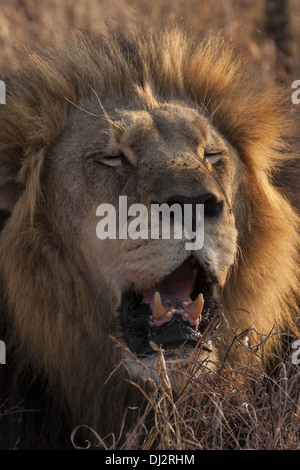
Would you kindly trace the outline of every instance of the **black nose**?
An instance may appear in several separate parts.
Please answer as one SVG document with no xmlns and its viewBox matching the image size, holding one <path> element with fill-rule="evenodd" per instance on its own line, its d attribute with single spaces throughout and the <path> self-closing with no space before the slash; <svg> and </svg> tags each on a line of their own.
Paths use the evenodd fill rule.
<svg viewBox="0 0 300 470">
<path fill-rule="evenodd" d="M 174 195 L 169 198 L 166 202 L 169 206 L 176 204 L 180 204 L 183 209 L 184 204 L 189 204 L 193 206 L 193 213 L 194 211 L 194 207 L 198 204 L 204 204 L 204 213 L 205 217 L 215 217 L 219 215 L 223 208 L 223 201 L 219 201 L 215 195 L 211 193 L 204 193 L 194 197 L 190 197 L 179 195 Z"/>
<path fill-rule="evenodd" d="M 179 204 L 182 209 L 182 213 L 184 213 L 184 205 L 192 205 L 192 228 L 194 232 L 196 229 L 196 205 L 203 204 L 204 206 L 204 215 L 205 219 L 212 219 L 217 217 L 223 211 L 224 201 L 219 199 L 212 193 L 207 192 L 194 196 L 187 196 L 174 194 L 165 201 L 164 202 L 170 207 L 175 204 Z M 162 204 L 163 202 L 152 200 L 152 204 Z M 170 216 L 172 221 L 173 215 L 171 212 Z"/>
</svg>

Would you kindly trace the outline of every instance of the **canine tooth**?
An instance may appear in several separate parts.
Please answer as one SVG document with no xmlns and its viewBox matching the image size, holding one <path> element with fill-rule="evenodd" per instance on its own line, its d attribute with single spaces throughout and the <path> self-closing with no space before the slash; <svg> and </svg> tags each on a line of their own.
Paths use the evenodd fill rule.
<svg viewBox="0 0 300 470">
<path fill-rule="evenodd" d="M 157 291 L 156 290 L 154 297 L 154 301 L 152 314 L 154 319 L 159 320 L 160 320 L 163 318 L 165 311 L 165 309 L 162 303 L 160 293 Z"/>
<path fill-rule="evenodd" d="M 195 299 L 193 303 L 187 305 L 187 307 L 190 313 L 191 317 L 195 320 L 200 317 L 201 313 L 203 309 L 204 303 L 204 299 L 202 294 L 199 294 L 197 298 Z"/>
</svg>

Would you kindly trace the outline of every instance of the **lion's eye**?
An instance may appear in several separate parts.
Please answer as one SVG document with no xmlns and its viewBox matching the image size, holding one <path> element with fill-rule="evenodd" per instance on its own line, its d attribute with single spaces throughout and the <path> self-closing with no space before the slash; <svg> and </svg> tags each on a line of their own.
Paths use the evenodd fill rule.
<svg viewBox="0 0 300 470">
<path fill-rule="evenodd" d="M 222 157 L 222 152 L 214 152 L 210 153 L 205 153 L 204 156 L 205 160 L 206 160 L 211 164 L 213 165 L 217 163 Z"/>
<path fill-rule="evenodd" d="M 97 155 L 96 162 L 107 166 L 114 167 L 118 167 L 128 164 L 128 160 L 124 154 L 120 154 L 116 156 L 101 156 Z"/>
</svg>

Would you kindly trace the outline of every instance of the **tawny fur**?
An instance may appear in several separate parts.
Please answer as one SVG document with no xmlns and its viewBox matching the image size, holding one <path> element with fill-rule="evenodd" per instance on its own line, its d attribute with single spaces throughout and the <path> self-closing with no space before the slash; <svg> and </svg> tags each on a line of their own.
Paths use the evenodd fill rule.
<svg viewBox="0 0 300 470">
<path fill-rule="evenodd" d="M 18 74 L 7 79 L 7 104 L 0 109 L 0 180 L 2 208 L 12 212 L 1 234 L 0 251 L 0 270 L 3 281 L 3 294 L 11 339 L 24 368 L 30 365 L 36 373 L 46 377 L 58 398 L 72 404 L 75 424 L 95 424 L 105 416 L 107 430 L 115 428 L 114 418 L 121 413 L 131 391 L 124 393 L 124 373 L 120 368 L 104 386 L 103 381 L 121 358 L 120 349 L 111 347 L 111 339 L 101 333 L 113 322 L 111 300 L 106 296 L 108 281 L 104 276 L 103 285 L 96 302 L 92 295 L 93 286 L 74 241 L 61 222 L 61 215 L 53 212 L 42 182 L 47 169 L 46 158 L 66 125 L 69 109 L 83 97 L 93 96 L 95 89 L 100 97 L 122 95 L 128 99 L 140 89 L 141 97 L 150 108 L 153 94 L 195 102 L 238 152 L 247 169 L 243 175 L 240 196 L 247 204 L 238 238 L 238 255 L 224 288 L 223 300 L 229 326 L 241 331 L 251 325 L 259 332 L 267 334 L 277 321 L 277 330 L 295 329 L 296 296 L 299 290 L 298 231 L 299 216 L 285 197 L 273 185 L 272 176 L 290 156 L 284 137 L 290 133 L 291 123 L 288 104 L 280 88 L 260 84 L 260 77 L 245 70 L 242 59 L 232 46 L 217 38 L 211 38 L 199 44 L 175 29 L 161 35 L 136 33 L 124 38 L 113 32 L 107 32 L 98 38 L 82 36 L 75 37 L 59 49 L 32 53 L 23 61 Z M 116 413 L 107 415 L 107 406 Z M 243 315 L 241 309 L 246 309 L 251 315 Z"/>
</svg>

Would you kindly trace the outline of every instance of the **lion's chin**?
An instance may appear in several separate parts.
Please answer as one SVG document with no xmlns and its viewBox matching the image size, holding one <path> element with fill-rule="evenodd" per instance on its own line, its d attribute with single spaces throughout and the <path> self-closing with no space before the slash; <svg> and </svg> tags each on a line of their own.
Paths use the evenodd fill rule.
<svg viewBox="0 0 300 470">
<path fill-rule="evenodd" d="M 180 390 L 184 385 L 186 378 L 192 376 L 195 380 L 199 377 L 203 377 L 216 371 L 217 357 L 216 351 L 208 350 L 201 343 L 196 346 L 184 343 L 178 347 L 174 345 L 155 351 L 148 355 L 138 356 L 132 354 L 127 351 L 125 355 L 125 362 L 127 370 L 130 374 L 131 378 L 135 383 L 141 381 L 150 387 L 161 382 L 161 380 L 170 384 L 174 390 Z M 188 375 L 187 371 L 191 372 Z"/>
<path fill-rule="evenodd" d="M 186 358 L 191 356 L 191 351 L 201 344 L 201 355 L 205 358 L 212 352 L 213 344 L 207 332 L 215 319 L 219 314 L 221 307 L 216 297 L 216 291 L 215 284 L 209 275 L 194 257 L 190 257 L 174 271 L 151 287 L 137 292 L 133 288 L 126 292 L 123 298 L 121 313 L 121 320 L 124 339 L 132 353 L 144 364 L 153 366 L 158 349 L 163 348 L 167 359 L 184 362 Z"/>
</svg>

